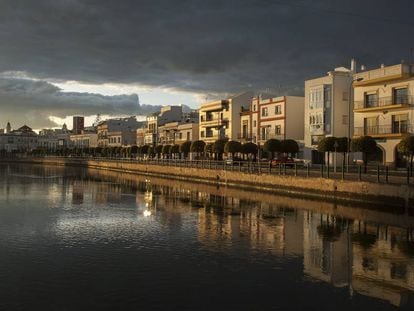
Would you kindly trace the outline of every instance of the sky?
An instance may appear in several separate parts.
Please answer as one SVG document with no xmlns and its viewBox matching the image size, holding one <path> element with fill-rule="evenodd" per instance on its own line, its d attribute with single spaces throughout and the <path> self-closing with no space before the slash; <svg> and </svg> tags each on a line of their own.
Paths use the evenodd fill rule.
<svg viewBox="0 0 414 311">
<path fill-rule="evenodd" d="M 25 124 L 37 129 L 60 126 L 72 115 L 87 115 L 91 121 L 97 113 L 105 116 L 144 115 L 159 109 L 159 105 L 183 104 L 195 108 L 201 103 L 244 91 L 269 92 L 279 95 L 303 95 L 304 80 L 322 75 L 336 67 L 349 65 L 352 57 L 368 69 L 412 60 L 414 24 L 412 16 L 414 0 L 228 0 L 224 1 L 208 0 L 0 0 L 0 128 L 10 121 L 15 128 Z"/>
</svg>

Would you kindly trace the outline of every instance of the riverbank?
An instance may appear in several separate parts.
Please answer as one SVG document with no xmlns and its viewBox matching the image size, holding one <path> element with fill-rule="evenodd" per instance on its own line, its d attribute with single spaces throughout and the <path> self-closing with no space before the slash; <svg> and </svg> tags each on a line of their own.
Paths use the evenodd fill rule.
<svg viewBox="0 0 414 311">
<path fill-rule="evenodd" d="M 396 205 L 414 206 L 414 187 L 409 185 L 395 185 L 380 183 L 374 183 L 363 181 L 339 180 L 311 177 L 285 176 L 263 172 L 259 173 L 251 173 L 211 168 L 201 168 L 159 165 L 132 161 L 123 161 L 99 159 L 41 158 L 28 158 L 24 159 L 1 160 L 1 162 L 16 162 L 49 165 L 76 166 L 109 170 L 132 173 L 143 175 L 218 185 L 265 192 L 280 193 L 287 193 L 291 195 L 302 195 L 308 197 L 336 199 L 354 201 L 389 202 Z"/>
</svg>

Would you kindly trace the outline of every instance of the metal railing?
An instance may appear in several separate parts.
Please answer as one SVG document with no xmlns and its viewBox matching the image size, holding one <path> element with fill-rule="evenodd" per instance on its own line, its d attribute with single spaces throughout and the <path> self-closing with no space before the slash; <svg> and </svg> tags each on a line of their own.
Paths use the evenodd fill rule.
<svg viewBox="0 0 414 311">
<path fill-rule="evenodd" d="M 414 133 L 414 127 L 410 124 L 396 124 L 394 125 L 381 125 L 375 126 L 355 127 L 354 130 L 354 135 L 357 136 L 372 135 L 370 136 L 376 135 L 380 135 L 401 134 Z"/>
<path fill-rule="evenodd" d="M 414 105 L 414 96 L 408 95 L 398 95 L 400 96 L 382 97 L 378 97 L 362 100 L 364 101 L 355 101 L 354 104 L 354 109 L 358 109 L 373 108 L 389 106 L 396 105 Z"/>
<path fill-rule="evenodd" d="M 38 156 L 30 158 L 66 159 L 69 161 L 78 161 L 83 164 L 87 161 L 105 161 L 121 163 L 133 163 L 151 165 L 192 168 L 201 169 L 232 171 L 250 174 L 266 174 L 295 177 L 310 178 L 322 178 L 372 182 L 379 183 L 402 184 L 413 184 L 413 169 L 409 165 L 405 168 L 397 169 L 382 165 L 368 165 L 366 166 L 357 164 L 347 166 L 343 164 L 336 167 L 324 165 L 319 165 L 301 162 L 289 163 L 275 163 L 267 160 L 257 161 L 234 161 L 230 159 L 219 161 L 207 159 L 197 160 L 148 158 L 126 157 L 69 156 Z M 0 156 L 0 161 L 7 158 Z M 25 156 L 25 160 L 31 157 Z"/>
</svg>

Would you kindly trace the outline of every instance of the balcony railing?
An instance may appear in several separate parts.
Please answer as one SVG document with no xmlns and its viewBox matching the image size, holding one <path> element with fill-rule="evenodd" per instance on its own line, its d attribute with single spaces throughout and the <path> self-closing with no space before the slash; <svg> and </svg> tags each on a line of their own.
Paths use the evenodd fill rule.
<svg viewBox="0 0 414 311">
<path fill-rule="evenodd" d="M 354 104 L 354 110 L 361 109 L 376 108 L 395 105 L 413 105 L 414 103 L 414 96 L 405 95 L 401 95 L 399 96 L 374 98 L 362 101 L 355 101 Z"/>
<path fill-rule="evenodd" d="M 404 124 L 401 124 L 397 125 L 391 125 L 371 126 L 359 127 L 355 127 L 354 131 L 354 135 L 357 136 L 373 136 L 390 135 L 394 134 L 396 135 L 409 134 L 413 134 L 414 132 L 414 128 L 412 125 Z"/>
<path fill-rule="evenodd" d="M 283 140 L 285 139 L 285 135 L 282 133 L 277 134 L 273 133 L 269 133 L 264 135 L 259 134 L 258 139 L 258 140 L 263 141 L 265 141 L 271 139 Z"/>
<path fill-rule="evenodd" d="M 254 141 L 256 138 L 256 136 L 248 133 L 239 133 L 237 136 L 238 140 L 249 141 Z"/>
</svg>

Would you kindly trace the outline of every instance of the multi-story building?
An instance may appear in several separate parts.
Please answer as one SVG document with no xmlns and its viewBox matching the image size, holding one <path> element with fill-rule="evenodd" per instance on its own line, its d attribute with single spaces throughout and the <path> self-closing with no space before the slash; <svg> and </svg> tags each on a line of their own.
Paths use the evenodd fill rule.
<svg viewBox="0 0 414 311">
<path fill-rule="evenodd" d="M 199 110 L 199 138 L 206 142 L 213 142 L 219 139 L 237 140 L 240 132 L 240 113 L 243 109 L 247 109 L 249 106 L 254 93 L 250 92 L 246 92 L 223 100 L 219 100 L 202 104 Z"/>
<path fill-rule="evenodd" d="M 199 126 L 198 122 L 170 122 L 158 128 L 158 144 L 180 144 L 186 141 L 192 141 L 200 139 L 198 135 L 199 130 Z"/>
<path fill-rule="evenodd" d="M 95 131 L 95 133 L 91 132 L 83 132 L 83 133 L 75 135 L 71 135 L 70 138 L 71 144 L 73 147 L 80 148 L 94 148 L 98 147 L 98 135 Z"/>
<path fill-rule="evenodd" d="M 336 68 L 325 76 L 305 81 L 304 140 L 305 145 L 304 156 L 307 159 L 312 160 L 312 163 L 322 163 L 323 159 L 322 155 L 316 150 L 319 140 L 325 137 L 331 136 L 338 137 L 351 137 L 352 123 L 351 115 L 352 98 L 350 95 L 352 88 L 353 75 L 355 71 L 355 62 L 353 61 L 350 69 L 342 67 Z"/>
<path fill-rule="evenodd" d="M 108 132 L 108 146 L 110 147 L 114 147 L 129 146 L 136 145 L 136 130 L 132 130 L 130 131 L 126 131 Z"/>
<path fill-rule="evenodd" d="M 160 112 L 147 117 L 147 128 L 146 132 L 144 136 L 144 143 L 150 145 L 157 145 L 160 139 L 159 134 L 159 128 L 169 123 L 177 122 L 178 123 L 183 121 L 183 115 L 182 106 L 166 106 L 162 107 Z"/>
<path fill-rule="evenodd" d="M 25 152 L 30 151 L 37 148 L 38 141 L 38 135 L 28 126 L 25 125 L 16 130 L 11 130 L 11 127 L 8 126 L 7 133 L 0 134 L 0 150 L 4 150 L 7 152 Z"/>
<path fill-rule="evenodd" d="M 77 134 L 81 134 L 81 133 L 84 128 L 84 117 L 82 116 L 73 116 L 73 126 L 72 133 L 76 135 Z"/>
<path fill-rule="evenodd" d="M 386 66 L 382 65 L 380 68 L 359 73 L 355 75 L 360 81 L 354 83 L 354 136 L 371 136 L 376 139 L 378 148 L 377 153 L 374 157 L 378 162 L 400 166 L 406 165 L 403 156 L 398 153 L 397 146 L 404 135 L 414 134 L 414 66 L 403 63 L 391 66 Z"/>
<path fill-rule="evenodd" d="M 70 132 L 67 128 L 66 124 L 64 124 L 61 129 L 43 129 L 39 131 L 39 135 L 37 139 L 38 147 L 46 150 L 53 151 L 66 148 L 70 146 Z"/>
<path fill-rule="evenodd" d="M 103 147 L 119 143 L 111 140 L 110 142 L 110 138 L 114 139 L 115 136 L 117 141 L 120 136 L 120 132 L 125 134 L 121 134 L 122 137 L 125 137 L 125 139 L 120 139 L 124 142 L 126 142 L 130 145 L 135 145 L 136 141 L 136 129 L 142 126 L 142 122 L 137 121 L 135 117 L 127 117 L 129 118 L 124 118 L 110 119 L 100 122 L 97 126 L 98 142 L 98 146 Z"/>
<path fill-rule="evenodd" d="M 303 122 L 301 122 L 304 118 L 304 98 L 295 96 L 285 96 L 266 98 L 266 99 L 261 96 L 253 97 L 249 109 L 243 109 L 240 115 L 241 122 L 240 126 L 241 130 L 237 137 L 243 142 L 263 143 L 267 140 L 272 138 L 282 140 L 286 139 L 303 140 L 304 132 Z"/>
</svg>

